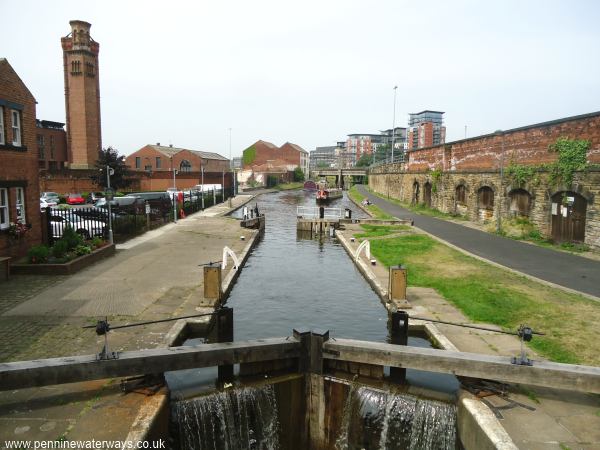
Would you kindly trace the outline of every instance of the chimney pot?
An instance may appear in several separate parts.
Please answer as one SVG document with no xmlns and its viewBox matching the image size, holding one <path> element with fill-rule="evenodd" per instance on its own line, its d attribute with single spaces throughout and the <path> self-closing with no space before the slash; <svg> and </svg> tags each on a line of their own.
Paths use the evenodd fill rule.
<svg viewBox="0 0 600 450">
<path fill-rule="evenodd" d="M 159 146 L 160 146 L 160 142 L 157 142 L 156 145 Z"/>
<path fill-rule="evenodd" d="M 171 148 L 174 146 L 171 144 L 169 144 L 169 147 Z"/>
</svg>

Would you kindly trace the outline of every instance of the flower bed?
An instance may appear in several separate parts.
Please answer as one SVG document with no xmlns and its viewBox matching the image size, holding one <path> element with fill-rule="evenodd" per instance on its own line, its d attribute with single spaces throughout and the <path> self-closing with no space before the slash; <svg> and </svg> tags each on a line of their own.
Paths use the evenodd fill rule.
<svg viewBox="0 0 600 450">
<path fill-rule="evenodd" d="M 88 254 L 83 255 L 64 263 L 39 263 L 35 264 L 29 263 L 18 263 L 10 265 L 10 274 L 41 275 L 68 275 L 73 274 L 89 266 L 106 257 L 114 255 L 116 251 L 115 245 L 107 244 L 92 251 Z"/>
</svg>

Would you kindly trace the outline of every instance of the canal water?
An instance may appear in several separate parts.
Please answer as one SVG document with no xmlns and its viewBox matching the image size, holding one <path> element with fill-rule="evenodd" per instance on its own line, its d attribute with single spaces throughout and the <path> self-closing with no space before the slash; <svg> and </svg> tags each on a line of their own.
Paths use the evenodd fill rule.
<svg viewBox="0 0 600 450">
<path fill-rule="evenodd" d="M 266 230 L 261 242 L 255 247 L 230 294 L 225 306 L 232 307 L 234 312 L 234 340 L 289 336 L 294 328 L 303 327 L 311 329 L 329 330 L 332 337 L 388 342 L 387 313 L 379 298 L 357 269 L 339 242 L 334 238 L 327 236 L 306 239 L 297 236 L 296 215 L 298 206 L 316 206 L 314 193 L 296 190 L 261 195 L 248 206 L 253 207 L 257 204 L 260 212 L 266 214 Z M 217 373 L 215 368 L 180 371 L 168 374 L 167 379 L 174 396 L 189 397 L 204 383 L 213 383 Z M 409 370 L 406 376 L 410 384 L 452 393 L 459 389 L 455 377 L 432 374 Z M 343 195 L 343 198 L 332 202 L 328 207 L 352 210 L 352 218 L 364 217 L 364 213 Z M 427 340 L 410 337 L 408 345 L 429 346 Z M 239 218 L 242 214 L 239 209 L 232 215 Z"/>
</svg>

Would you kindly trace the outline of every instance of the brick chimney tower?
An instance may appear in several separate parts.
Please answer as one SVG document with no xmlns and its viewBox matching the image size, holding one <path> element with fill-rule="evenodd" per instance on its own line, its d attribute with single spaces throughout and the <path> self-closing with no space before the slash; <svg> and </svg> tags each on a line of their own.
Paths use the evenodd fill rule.
<svg viewBox="0 0 600 450">
<path fill-rule="evenodd" d="M 91 24 L 83 21 L 75 20 L 70 21 L 71 33 L 65 37 L 61 38 L 63 53 L 67 135 L 68 163 L 71 169 L 85 169 L 92 168 L 98 158 L 98 154 L 101 149 L 101 126 L 98 63 L 99 44 L 90 37 L 90 30 Z"/>
</svg>

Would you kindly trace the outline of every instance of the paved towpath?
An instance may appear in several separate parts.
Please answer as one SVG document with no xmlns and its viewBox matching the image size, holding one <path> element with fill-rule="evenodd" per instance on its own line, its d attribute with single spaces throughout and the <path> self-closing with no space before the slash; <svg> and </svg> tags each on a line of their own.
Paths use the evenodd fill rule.
<svg viewBox="0 0 600 450">
<path fill-rule="evenodd" d="M 506 238 L 444 220 L 418 214 L 395 204 L 370 194 L 364 186 L 358 186 L 358 191 L 362 194 L 368 196 L 370 201 L 387 213 L 401 219 L 414 219 L 414 225 L 427 232 L 473 254 L 522 273 L 577 291 L 600 298 L 600 261 L 593 260 L 568 253 L 529 244 Z"/>
</svg>

